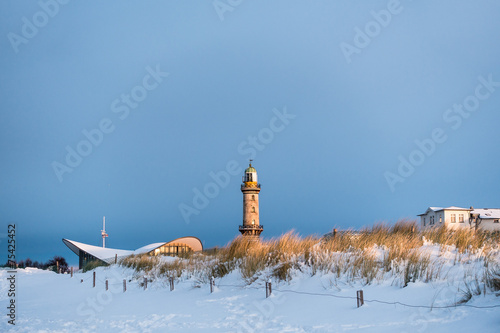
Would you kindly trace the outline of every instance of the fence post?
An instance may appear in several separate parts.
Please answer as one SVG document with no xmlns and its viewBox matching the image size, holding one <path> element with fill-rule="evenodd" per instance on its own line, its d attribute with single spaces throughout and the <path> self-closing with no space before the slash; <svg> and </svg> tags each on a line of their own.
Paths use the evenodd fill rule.
<svg viewBox="0 0 500 333">
<path fill-rule="evenodd" d="M 272 287 L 271 282 L 266 282 L 266 298 L 267 298 L 271 295 L 272 291 Z"/>
<path fill-rule="evenodd" d="M 357 297 L 356 295 L 357 301 L 357 306 L 358 308 L 363 305 L 364 305 L 364 303 L 363 290 L 358 290 L 357 293 Z"/>
<path fill-rule="evenodd" d="M 71 279 L 73 276 L 73 267 L 71 267 Z"/>
<path fill-rule="evenodd" d="M 147 288 L 147 277 L 144 277 L 144 290 L 148 289 Z"/>
<path fill-rule="evenodd" d="M 213 293 L 214 281 L 214 277 L 211 277 L 210 280 L 210 293 Z"/>
<path fill-rule="evenodd" d="M 94 270 L 93 275 L 93 287 L 95 287 L 96 276 L 96 272 Z"/>
<path fill-rule="evenodd" d="M 126 279 L 123 279 L 123 292 L 126 292 Z"/>
<path fill-rule="evenodd" d="M 81 279 L 81 283 L 83 283 L 83 279 Z"/>
<path fill-rule="evenodd" d="M 115 264 L 117 264 L 117 254 L 115 254 Z"/>
<path fill-rule="evenodd" d="M 169 278 L 170 282 L 170 291 L 173 291 L 174 289 L 174 278 L 172 277 Z"/>
<path fill-rule="evenodd" d="M 106 292 L 108 289 L 108 281 L 106 278 L 105 282 L 106 288 Z"/>
</svg>

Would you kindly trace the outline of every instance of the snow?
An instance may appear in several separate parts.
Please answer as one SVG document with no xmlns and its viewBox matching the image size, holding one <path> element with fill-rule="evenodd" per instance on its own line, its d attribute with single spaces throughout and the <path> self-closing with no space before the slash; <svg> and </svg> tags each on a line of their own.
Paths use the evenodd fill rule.
<svg viewBox="0 0 500 333">
<path fill-rule="evenodd" d="M 90 245 L 70 240 L 66 239 L 62 240 L 69 246 L 72 251 L 78 255 L 78 248 L 90 254 L 95 257 L 100 259 L 104 261 L 108 261 L 115 258 L 115 253 L 119 257 L 123 257 L 135 254 L 134 251 L 106 248 Z"/>
<path fill-rule="evenodd" d="M 481 219 L 500 219 L 500 209 L 475 209 L 470 213 L 473 214 L 479 214 Z"/>
<path fill-rule="evenodd" d="M 132 252 L 135 254 L 135 255 L 149 252 L 167 243 L 163 242 L 160 242 L 162 243 L 155 243 L 144 246 Z"/>
<path fill-rule="evenodd" d="M 427 253 L 442 266 L 443 276 L 429 283 L 417 281 L 403 288 L 396 279 L 388 274 L 370 285 L 336 276 L 333 272 L 312 275 L 306 266 L 293 272 L 291 282 L 272 281 L 274 293 L 266 300 L 264 285 L 268 278 L 264 273 L 256 281 L 247 286 L 237 269 L 217 281 L 214 293 L 210 293 L 209 285 L 196 277 L 187 275 L 175 280 L 175 290 L 171 292 L 166 277 L 157 277 L 148 283 L 147 291 L 141 284 L 143 276 L 130 268 L 114 265 L 95 269 L 97 278 L 96 287 L 92 289 L 92 272 L 76 273 L 72 279 L 69 274 L 58 274 L 31 268 L 17 270 L 17 318 L 15 326 L 9 325 L 5 316 L 0 323 L 0 332 L 231 332 L 448 332 L 497 332 L 500 325 L 499 308 L 480 308 L 463 307 L 437 308 L 455 304 L 462 296 L 464 271 L 479 270 L 484 264 L 477 255 L 459 255 L 453 247 L 440 247 L 426 241 L 420 251 Z M 475 296 L 466 304 L 477 306 L 500 305 L 500 299 L 490 291 L 485 295 Z M 5 309 L 7 302 L 7 270 L 0 269 L 1 288 L 0 295 L 1 308 Z M 355 300 L 356 290 L 364 290 L 365 305 L 357 309 Z M 376 303 L 372 300 L 429 306 L 434 308 L 413 308 L 400 305 Z M 384 247 L 373 247 L 375 257 L 383 257 Z M 127 291 L 123 293 L 122 280 L 127 279 Z M 105 279 L 109 280 L 110 290 L 105 291 Z M 161 257 L 166 261 L 177 260 L 170 257 Z"/>
<path fill-rule="evenodd" d="M 469 210 L 471 209 L 460 207 L 455 206 L 451 206 L 443 209 L 450 210 Z"/>
</svg>

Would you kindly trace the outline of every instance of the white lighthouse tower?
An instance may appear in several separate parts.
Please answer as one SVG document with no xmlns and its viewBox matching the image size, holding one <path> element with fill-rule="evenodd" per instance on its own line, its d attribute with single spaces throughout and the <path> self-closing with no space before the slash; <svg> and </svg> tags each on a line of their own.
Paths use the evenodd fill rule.
<svg viewBox="0 0 500 333">
<path fill-rule="evenodd" d="M 258 239 L 263 230 L 263 225 L 260 225 L 259 214 L 259 194 L 261 187 L 258 181 L 256 169 L 251 164 L 252 160 L 250 160 L 249 166 L 245 171 L 242 181 L 241 190 L 243 194 L 243 225 L 239 225 L 239 230 L 243 236 L 250 237 Z"/>
</svg>

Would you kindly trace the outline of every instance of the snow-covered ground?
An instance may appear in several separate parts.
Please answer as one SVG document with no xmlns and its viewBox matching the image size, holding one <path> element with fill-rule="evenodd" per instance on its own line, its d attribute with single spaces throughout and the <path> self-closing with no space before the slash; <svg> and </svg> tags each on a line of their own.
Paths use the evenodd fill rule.
<svg viewBox="0 0 500 333">
<path fill-rule="evenodd" d="M 17 269 L 16 326 L 9 325 L 7 316 L 1 316 L 0 331 L 25 332 L 342 332 L 346 331 L 361 332 L 500 332 L 500 308 L 478 308 L 461 306 L 446 308 L 437 307 L 453 305 L 463 296 L 459 290 L 464 268 L 457 265 L 450 266 L 443 279 L 428 283 L 416 281 L 403 288 L 390 277 L 365 286 L 336 278 L 330 273 L 312 275 L 305 271 L 295 271 L 291 282 L 273 282 L 273 294 L 266 299 L 263 277 L 247 286 L 237 269 L 221 279 L 217 279 L 214 293 L 210 293 L 209 285 L 189 277 L 176 280 L 175 291 L 170 291 L 166 277 L 149 283 L 145 291 L 133 269 L 115 266 L 96 268 L 97 286 L 92 289 L 92 272 L 78 273 L 72 277 L 34 269 Z M 488 291 L 486 295 L 475 296 L 466 304 L 479 307 L 500 306 L 500 298 Z M 1 284 L 1 307 L 4 314 L 9 301 L 7 294 L 7 270 L 0 270 Z M 355 296 L 358 289 L 363 289 L 366 304 L 357 309 Z M 433 306 L 433 309 L 381 303 L 372 300 L 404 303 L 410 305 Z M 127 279 L 127 292 L 122 291 L 122 280 Z M 109 291 L 105 291 L 105 279 L 109 280 Z"/>
</svg>

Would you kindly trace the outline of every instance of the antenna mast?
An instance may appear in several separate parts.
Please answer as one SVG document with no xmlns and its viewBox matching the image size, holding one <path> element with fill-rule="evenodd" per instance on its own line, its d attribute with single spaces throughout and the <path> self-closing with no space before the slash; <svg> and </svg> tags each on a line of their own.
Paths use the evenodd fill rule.
<svg viewBox="0 0 500 333">
<path fill-rule="evenodd" d="M 103 216 L 103 229 L 101 230 L 102 240 L 102 247 L 105 248 L 105 238 L 109 236 L 108 235 L 105 230 L 105 216 Z"/>
</svg>

